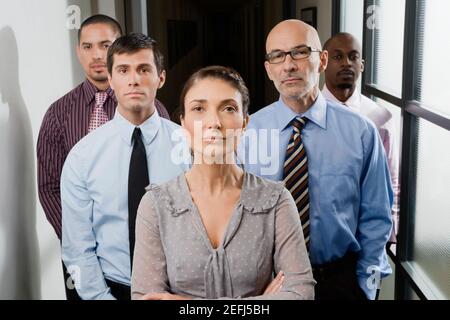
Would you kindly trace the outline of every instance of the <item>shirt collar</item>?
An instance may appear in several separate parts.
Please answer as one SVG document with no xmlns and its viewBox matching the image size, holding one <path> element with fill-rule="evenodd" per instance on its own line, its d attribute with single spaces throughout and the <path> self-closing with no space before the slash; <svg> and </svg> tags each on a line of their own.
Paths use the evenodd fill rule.
<svg viewBox="0 0 450 320">
<path fill-rule="evenodd" d="M 131 146 L 132 144 L 132 136 L 135 128 L 138 127 L 141 129 L 144 144 L 149 145 L 153 140 L 156 136 L 161 125 L 161 120 L 156 109 L 152 116 L 143 122 L 141 125 L 137 126 L 128 121 L 126 118 L 121 115 L 118 109 L 116 109 L 115 114 L 113 120 L 117 125 L 119 129 L 121 136 L 125 143 Z"/>
<path fill-rule="evenodd" d="M 351 109 L 359 112 L 361 108 L 361 94 L 359 93 L 357 87 L 355 90 L 352 95 L 347 101 L 343 102 L 342 102 L 335 97 L 327 87 L 325 83 L 322 92 L 323 95 L 326 99 L 339 104 L 343 104 L 350 108 Z"/>
<path fill-rule="evenodd" d="M 255 214 L 268 212 L 277 204 L 281 194 L 284 189 L 284 183 L 267 180 L 252 174 L 248 172 L 244 171 L 243 183 L 239 203 L 248 211 Z M 185 175 L 183 173 L 164 187 L 155 185 L 151 185 L 145 190 L 155 190 L 156 194 L 156 198 L 160 201 L 162 206 L 166 208 L 175 217 L 180 215 L 192 209 L 193 203 Z M 179 193 L 171 193 L 170 190 L 179 190 Z M 169 195 L 165 192 L 163 189 L 169 190 Z"/>
<path fill-rule="evenodd" d="M 95 94 L 100 91 L 98 88 L 87 79 L 82 83 L 82 88 L 84 95 L 86 105 L 89 105 L 95 98 Z M 114 91 L 110 88 L 112 87 L 108 87 L 106 91 L 106 92 L 111 99 L 115 100 L 115 98 Z"/>
<path fill-rule="evenodd" d="M 299 114 L 295 112 L 283 102 L 282 98 L 280 97 L 276 104 L 277 111 L 275 115 L 277 119 L 278 124 L 278 128 L 284 130 L 289 127 L 292 120 L 297 117 L 306 117 L 310 121 L 314 123 L 323 129 L 326 129 L 326 122 L 327 104 L 325 99 L 319 91 L 318 96 L 316 100 L 310 108 L 303 114 Z"/>
</svg>

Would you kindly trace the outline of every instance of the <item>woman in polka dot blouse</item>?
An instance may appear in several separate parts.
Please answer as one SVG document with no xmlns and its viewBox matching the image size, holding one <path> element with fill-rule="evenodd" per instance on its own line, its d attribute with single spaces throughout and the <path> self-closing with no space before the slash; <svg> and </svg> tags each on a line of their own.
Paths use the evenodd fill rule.
<svg viewBox="0 0 450 320">
<path fill-rule="evenodd" d="M 189 299 L 314 299 L 314 282 L 296 205 L 291 195 L 281 182 L 273 182 L 253 175 L 242 170 L 236 162 L 236 148 L 248 122 L 249 94 L 244 82 L 235 70 L 219 66 L 202 68 L 192 75 L 186 83 L 182 92 L 180 101 L 181 121 L 192 150 L 193 164 L 190 171 L 162 185 L 151 185 L 141 201 L 136 222 L 136 239 L 132 278 L 132 298 L 152 300 Z"/>
</svg>

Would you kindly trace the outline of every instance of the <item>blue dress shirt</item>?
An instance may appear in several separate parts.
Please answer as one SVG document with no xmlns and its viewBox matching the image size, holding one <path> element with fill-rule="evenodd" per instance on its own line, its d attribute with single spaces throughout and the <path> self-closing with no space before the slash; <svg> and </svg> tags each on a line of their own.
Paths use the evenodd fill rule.
<svg viewBox="0 0 450 320">
<path fill-rule="evenodd" d="M 389 237 L 392 225 L 391 211 L 393 195 L 387 161 L 383 146 L 375 127 L 369 120 L 340 105 L 325 100 L 320 92 L 318 98 L 310 109 L 303 114 L 298 114 L 284 104 L 281 98 L 276 102 L 264 108 L 252 115 L 244 138 L 239 147 L 239 158 L 248 172 L 277 181 L 283 180 L 283 167 L 288 142 L 293 130 L 290 122 L 297 117 L 305 117 L 309 120 L 302 132 L 302 137 L 308 158 L 310 206 L 310 260 L 313 265 L 321 264 L 341 258 L 349 251 L 358 252 L 357 275 L 360 286 L 371 300 L 375 298 L 377 280 L 389 275 L 392 271 L 388 262 L 385 247 Z"/>
<path fill-rule="evenodd" d="M 73 147 L 64 164 L 61 181 L 62 219 L 62 257 L 66 266 L 74 272 L 73 277 L 76 284 L 77 291 L 82 299 L 114 299 L 106 283 L 105 278 L 115 282 L 129 286 L 131 282 L 128 218 L 128 178 L 130 161 L 132 150 L 132 134 L 136 126 L 129 122 L 116 110 L 114 118 L 110 121 L 82 139 Z M 151 184 L 163 183 L 181 174 L 189 168 L 189 151 L 177 124 L 162 118 L 156 112 L 140 126 L 148 160 L 149 180 Z"/>
</svg>

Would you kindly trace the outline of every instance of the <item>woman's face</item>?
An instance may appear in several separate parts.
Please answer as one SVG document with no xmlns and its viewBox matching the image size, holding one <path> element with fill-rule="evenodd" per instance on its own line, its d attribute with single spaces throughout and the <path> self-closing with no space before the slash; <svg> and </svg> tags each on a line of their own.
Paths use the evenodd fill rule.
<svg viewBox="0 0 450 320">
<path fill-rule="evenodd" d="M 248 116 L 243 114 L 242 96 L 238 90 L 223 80 L 211 78 L 206 78 L 196 82 L 187 92 L 184 100 L 185 116 L 180 120 L 183 127 L 187 132 L 190 145 L 194 153 L 194 163 L 199 163 L 199 161 L 205 161 L 209 164 L 213 164 L 234 163 L 234 154 L 243 131 L 248 123 Z"/>
</svg>

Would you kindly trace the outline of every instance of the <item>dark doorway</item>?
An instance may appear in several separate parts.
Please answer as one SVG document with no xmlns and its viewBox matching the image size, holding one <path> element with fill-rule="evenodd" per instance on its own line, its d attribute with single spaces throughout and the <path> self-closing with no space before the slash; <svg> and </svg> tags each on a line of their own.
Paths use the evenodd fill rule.
<svg viewBox="0 0 450 320">
<path fill-rule="evenodd" d="M 272 17 L 267 12 L 268 2 L 273 8 L 277 1 L 252 0 L 177 0 L 159 1 L 147 1 L 148 13 L 149 35 L 153 37 L 159 42 L 166 60 L 167 81 L 165 87 L 159 92 L 158 97 L 166 106 L 173 116 L 173 121 L 178 121 L 178 117 L 175 111 L 178 107 L 178 98 L 183 85 L 191 73 L 204 66 L 211 65 L 222 65 L 231 67 L 237 70 L 244 79 L 249 89 L 251 98 L 250 113 L 254 112 L 265 105 L 265 92 L 264 47 L 266 32 L 264 17 Z"/>
<path fill-rule="evenodd" d="M 232 67 L 240 73 L 246 82 L 250 92 L 251 100 L 250 113 L 254 112 L 264 104 L 264 79 L 265 75 L 264 66 L 264 47 L 265 35 L 263 29 L 263 8 L 260 1 L 253 1 L 224 1 L 224 6 L 212 6 L 208 3 L 216 3 L 216 1 L 206 1 L 209 5 L 204 6 L 204 52 L 205 54 L 204 61 L 206 65 L 218 64 Z"/>
</svg>

